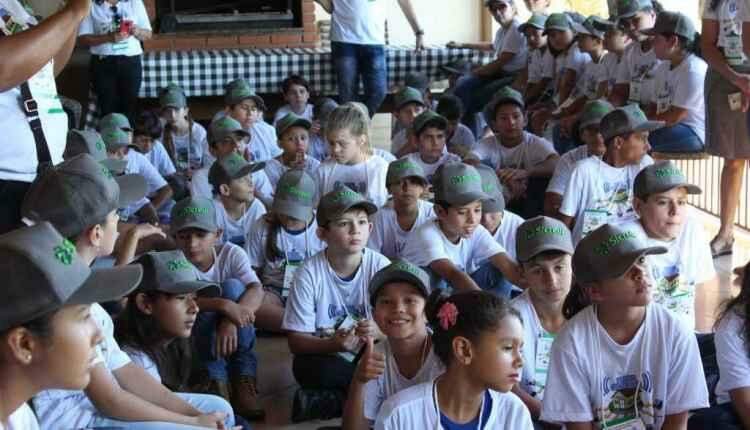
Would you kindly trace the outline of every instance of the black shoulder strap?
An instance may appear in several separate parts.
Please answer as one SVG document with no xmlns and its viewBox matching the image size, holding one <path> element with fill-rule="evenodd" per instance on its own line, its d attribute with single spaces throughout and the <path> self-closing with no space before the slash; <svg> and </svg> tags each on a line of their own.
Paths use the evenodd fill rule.
<svg viewBox="0 0 750 430">
<path fill-rule="evenodd" d="M 38 164 L 37 171 L 40 172 L 52 164 L 51 156 L 44 133 L 38 110 L 38 105 L 31 92 L 28 82 L 28 80 L 20 85 L 20 89 L 22 98 L 22 109 L 25 114 L 34 138 L 36 146 Z"/>
</svg>

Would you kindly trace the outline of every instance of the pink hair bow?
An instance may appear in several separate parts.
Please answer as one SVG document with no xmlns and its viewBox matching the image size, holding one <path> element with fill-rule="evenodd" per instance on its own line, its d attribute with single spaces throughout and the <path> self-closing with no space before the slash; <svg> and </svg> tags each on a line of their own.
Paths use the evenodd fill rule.
<svg viewBox="0 0 750 430">
<path fill-rule="evenodd" d="M 441 328 L 446 331 L 456 324 L 457 318 L 459 313 L 457 307 L 453 303 L 449 302 L 445 302 L 439 310 L 437 315 Z"/>
</svg>

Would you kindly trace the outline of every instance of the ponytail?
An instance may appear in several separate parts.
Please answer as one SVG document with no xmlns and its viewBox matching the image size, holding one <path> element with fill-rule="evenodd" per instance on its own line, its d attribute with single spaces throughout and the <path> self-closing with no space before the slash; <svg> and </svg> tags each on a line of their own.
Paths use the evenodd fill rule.
<svg viewBox="0 0 750 430">
<path fill-rule="evenodd" d="M 563 316 L 568 320 L 573 317 L 582 310 L 591 304 L 590 298 L 587 292 L 579 283 L 574 280 L 573 284 L 563 304 Z"/>
</svg>

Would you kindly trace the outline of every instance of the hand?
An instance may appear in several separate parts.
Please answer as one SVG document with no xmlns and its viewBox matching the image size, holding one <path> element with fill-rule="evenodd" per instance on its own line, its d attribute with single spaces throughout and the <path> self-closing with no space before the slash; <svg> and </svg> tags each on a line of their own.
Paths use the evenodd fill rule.
<svg viewBox="0 0 750 430">
<path fill-rule="evenodd" d="M 374 338 L 379 335 L 379 331 L 377 326 L 373 320 L 367 319 L 362 320 L 358 321 L 355 331 L 356 336 L 363 340 L 367 338 Z"/>
<path fill-rule="evenodd" d="M 217 326 L 215 352 L 217 357 L 227 357 L 233 354 L 237 350 L 238 342 L 238 329 L 236 325 L 227 319 L 222 319 Z"/>
<path fill-rule="evenodd" d="M 734 80 L 733 84 L 743 92 L 743 93 L 750 94 L 750 75 L 746 74 L 738 74 L 737 78 Z"/>
<path fill-rule="evenodd" d="M 200 415 L 194 417 L 195 423 L 197 426 L 202 427 L 216 429 L 225 429 L 224 422 L 226 414 L 222 412 L 214 412 Z"/>
<path fill-rule="evenodd" d="M 299 169 L 303 169 L 305 165 L 306 154 L 303 152 L 298 152 L 295 154 L 295 158 L 292 164 L 292 167 L 295 168 Z"/>
<path fill-rule="evenodd" d="M 742 95 L 742 105 L 741 109 L 743 113 L 747 113 L 749 108 L 750 108 L 750 97 L 748 97 L 748 94 L 743 92 Z"/>
<path fill-rule="evenodd" d="M 354 330 L 347 331 L 345 330 L 338 330 L 334 335 L 334 339 L 341 352 L 342 351 L 356 352 L 358 350 L 360 343 L 360 339 L 354 334 Z"/>
<path fill-rule="evenodd" d="M 319 134 L 321 129 L 321 125 L 320 121 L 316 120 L 313 120 L 312 123 L 310 131 L 312 133 Z"/>
<path fill-rule="evenodd" d="M 452 49 L 457 49 L 461 48 L 461 45 L 458 43 L 454 41 L 449 41 L 446 45 L 447 48 Z"/>
<path fill-rule="evenodd" d="M 418 52 L 423 50 L 424 48 L 424 35 L 420 35 L 422 34 L 416 36 L 415 47 L 415 51 L 417 51 Z"/>
<path fill-rule="evenodd" d="M 385 355 L 374 350 L 374 338 L 368 337 L 365 346 L 365 350 L 357 365 L 354 375 L 355 380 L 363 384 L 365 384 L 371 380 L 375 379 L 382 375 L 385 369 Z"/>
<path fill-rule="evenodd" d="M 254 322 L 255 318 L 254 312 L 250 311 L 249 309 L 230 300 L 224 300 L 224 305 L 222 312 L 227 319 L 239 327 L 244 327 Z"/>
<path fill-rule="evenodd" d="M 131 229 L 129 233 L 132 237 L 138 240 L 154 235 L 158 235 L 162 238 L 166 238 L 166 235 L 162 229 L 157 225 L 145 223 L 141 223 L 143 224 L 138 224 L 135 228 Z"/>
<path fill-rule="evenodd" d="M 117 43 L 126 40 L 126 39 L 131 36 L 127 33 L 122 33 L 118 31 L 117 31 L 110 33 L 110 35 L 112 39 L 112 43 Z"/>
</svg>

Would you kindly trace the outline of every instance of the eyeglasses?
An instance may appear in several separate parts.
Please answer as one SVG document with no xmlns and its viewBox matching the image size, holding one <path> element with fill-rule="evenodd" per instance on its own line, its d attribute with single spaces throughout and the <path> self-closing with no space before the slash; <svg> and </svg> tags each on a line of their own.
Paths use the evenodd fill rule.
<svg viewBox="0 0 750 430">
<path fill-rule="evenodd" d="M 113 5 L 109 7 L 113 15 L 113 21 L 115 25 L 120 25 L 122 21 L 122 16 L 119 12 L 117 5 Z"/>
</svg>

